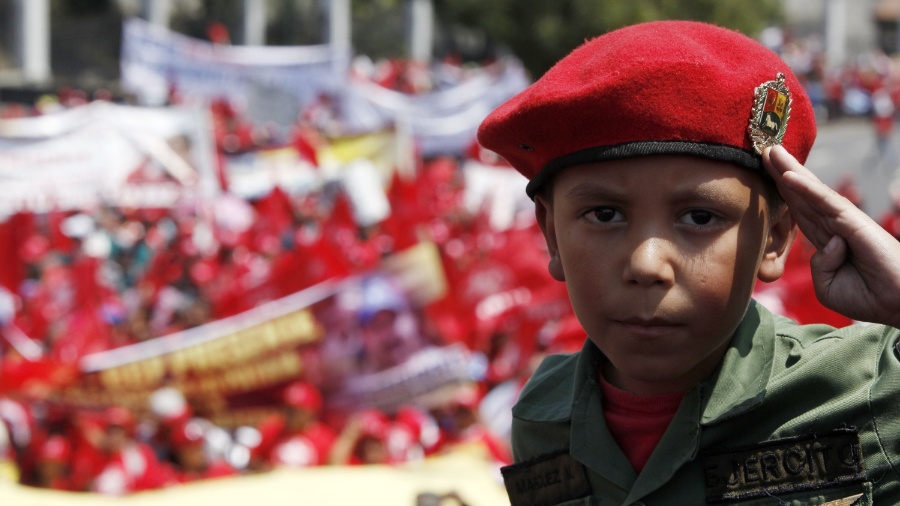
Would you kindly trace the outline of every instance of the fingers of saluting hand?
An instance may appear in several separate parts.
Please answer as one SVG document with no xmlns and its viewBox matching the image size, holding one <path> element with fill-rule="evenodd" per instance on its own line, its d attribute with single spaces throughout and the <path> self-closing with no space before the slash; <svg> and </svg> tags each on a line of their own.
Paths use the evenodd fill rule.
<svg viewBox="0 0 900 506">
<path fill-rule="evenodd" d="M 765 168 L 772 176 L 793 217 L 804 234 L 818 250 L 811 260 L 812 273 L 818 297 L 827 307 L 858 320 L 900 325 L 900 243 L 865 213 L 856 207 L 848 200 L 827 186 L 783 149 L 779 146 L 767 150 L 763 156 Z"/>
<path fill-rule="evenodd" d="M 766 149 L 763 153 L 764 164 L 772 177 L 778 180 L 780 175 L 790 172 L 801 174 L 814 180 L 819 181 L 815 175 L 798 161 L 781 145 L 776 145 Z"/>
<path fill-rule="evenodd" d="M 811 263 L 815 271 L 825 273 L 830 276 L 841 268 L 848 259 L 849 252 L 847 243 L 839 236 L 834 235 L 829 241 L 824 248 L 820 249 L 811 259 Z"/>
<path fill-rule="evenodd" d="M 823 183 L 808 169 L 801 164 L 781 146 L 776 146 L 766 150 L 763 155 L 764 166 L 775 181 L 781 194 L 802 231 L 818 250 L 823 250 L 836 235 L 848 239 L 859 227 L 871 225 L 869 218 L 848 200 Z"/>
</svg>

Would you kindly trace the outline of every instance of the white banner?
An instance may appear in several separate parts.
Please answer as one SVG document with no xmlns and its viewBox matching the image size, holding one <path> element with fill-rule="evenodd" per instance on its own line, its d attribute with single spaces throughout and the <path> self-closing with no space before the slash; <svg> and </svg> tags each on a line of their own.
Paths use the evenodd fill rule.
<svg viewBox="0 0 900 506">
<path fill-rule="evenodd" d="M 133 93 L 145 104 L 163 104 L 172 89 L 184 98 L 208 101 L 225 98 L 242 110 L 248 118 L 259 124 L 270 122 L 289 127 L 310 107 L 323 97 L 330 103 L 343 135 L 357 135 L 394 126 L 412 134 L 424 156 L 461 153 L 474 141 L 477 127 L 490 111 L 531 83 L 521 63 L 513 58 L 506 58 L 483 68 L 452 72 L 436 65 L 432 70 L 439 85 L 437 91 L 414 95 L 386 88 L 367 80 L 351 79 L 347 71 L 350 55 L 337 53 L 327 45 L 303 46 L 225 46 L 191 38 L 151 24 L 138 18 L 125 20 L 121 56 L 121 79 L 124 88 Z"/>
<path fill-rule="evenodd" d="M 104 102 L 94 102 L 79 108 L 33 117 L 0 121 L 0 184 L 5 189 L 0 194 L 0 217 L 21 211 L 39 212 L 80 209 L 101 204 L 141 207 L 172 207 L 185 197 L 210 197 L 219 191 L 214 169 L 214 148 L 210 135 L 209 116 L 205 110 L 190 108 L 147 108 L 116 105 Z M 145 177 L 134 177 L 143 169 Z"/>
<path fill-rule="evenodd" d="M 271 90 L 277 97 L 292 96 L 300 107 L 317 97 L 319 91 L 333 91 L 343 79 L 349 55 L 336 53 L 327 45 L 303 46 L 230 46 L 216 44 L 182 35 L 138 18 L 131 18 L 124 22 L 120 65 L 122 86 L 146 104 L 157 105 L 164 103 L 173 87 L 180 96 L 208 101 L 225 97 L 235 104 L 246 104 L 249 96 L 259 100 L 259 90 Z"/>
<path fill-rule="evenodd" d="M 461 388 L 474 382 L 473 369 L 477 365 L 474 355 L 462 345 L 456 345 L 427 347 L 413 355 L 404 362 L 387 370 L 373 373 L 355 375 L 348 378 L 343 391 L 337 393 L 332 400 L 334 407 L 351 408 L 359 406 L 371 406 L 390 412 L 405 405 L 414 404 L 427 407 L 435 407 L 444 405 L 454 398 Z"/>
<path fill-rule="evenodd" d="M 371 110 L 378 111 L 386 120 L 396 122 L 401 129 L 408 129 L 419 144 L 419 148 L 425 156 L 461 153 L 473 143 L 478 126 L 492 110 L 530 84 L 527 74 L 518 60 L 509 58 L 478 70 L 469 72 L 469 76 L 458 82 L 443 86 L 437 91 L 416 95 L 411 95 L 388 89 L 368 81 L 351 81 L 348 85 L 348 96 L 345 100 L 346 116 L 352 121 L 357 109 L 369 116 Z"/>
</svg>

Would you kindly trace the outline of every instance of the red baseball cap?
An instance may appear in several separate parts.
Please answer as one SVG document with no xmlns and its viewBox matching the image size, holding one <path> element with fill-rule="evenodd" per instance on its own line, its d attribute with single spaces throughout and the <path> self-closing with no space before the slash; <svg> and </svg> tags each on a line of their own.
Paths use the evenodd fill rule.
<svg viewBox="0 0 900 506">
<path fill-rule="evenodd" d="M 184 447 L 201 446 L 205 443 L 203 427 L 198 422 L 188 421 L 177 425 L 171 433 L 169 442 L 174 446 L 179 448 Z"/>
<path fill-rule="evenodd" d="M 766 146 L 781 144 L 803 164 L 816 137 L 814 110 L 800 81 L 777 54 L 751 38 L 729 29 L 694 21 L 656 21 L 624 27 L 587 41 L 556 64 L 535 83 L 494 110 L 482 123 L 478 132 L 479 143 L 503 156 L 509 163 L 530 180 L 526 190 L 530 197 L 560 169 L 577 164 L 659 154 L 681 154 L 728 162 L 753 170 L 761 170 L 761 152 Z"/>
<path fill-rule="evenodd" d="M 120 406 L 111 406 L 104 411 L 103 416 L 107 426 L 116 426 L 121 427 L 127 431 L 132 431 L 135 427 L 137 421 L 133 413 L 127 408 Z"/>
<path fill-rule="evenodd" d="M 287 386 L 283 393 L 283 399 L 285 404 L 292 407 L 305 409 L 318 413 L 322 410 L 323 400 L 320 391 L 314 386 L 306 382 L 300 381 L 296 381 Z"/>
<path fill-rule="evenodd" d="M 72 451 L 71 445 L 64 436 L 59 435 L 55 435 L 48 438 L 41 447 L 40 458 L 45 461 L 56 462 L 60 462 L 64 463 L 69 461 Z"/>
<path fill-rule="evenodd" d="M 361 435 L 366 437 L 370 437 L 381 440 L 386 440 L 391 426 L 390 421 L 385 413 L 375 408 L 365 408 L 355 414 L 359 419 Z"/>
</svg>

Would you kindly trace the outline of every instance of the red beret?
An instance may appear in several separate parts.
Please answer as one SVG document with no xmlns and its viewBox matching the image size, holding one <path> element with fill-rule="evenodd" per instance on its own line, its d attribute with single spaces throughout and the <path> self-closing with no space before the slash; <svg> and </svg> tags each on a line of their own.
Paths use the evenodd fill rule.
<svg viewBox="0 0 900 506">
<path fill-rule="evenodd" d="M 753 170 L 761 169 L 761 156 L 751 140 L 750 129 L 765 138 L 765 146 L 779 142 L 803 164 L 817 134 L 813 108 L 801 84 L 780 56 L 756 41 L 737 32 L 706 23 L 687 21 L 658 21 L 629 26 L 589 40 L 566 56 L 531 86 L 494 110 L 481 124 L 477 138 L 482 145 L 498 153 L 530 180 L 526 193 L 530 196 L 559 169 L 576 164 L 658 154 L 684 154 L 725 161 Z M 788 107 L 781 107 L 789 96 Z"/>
</svg>

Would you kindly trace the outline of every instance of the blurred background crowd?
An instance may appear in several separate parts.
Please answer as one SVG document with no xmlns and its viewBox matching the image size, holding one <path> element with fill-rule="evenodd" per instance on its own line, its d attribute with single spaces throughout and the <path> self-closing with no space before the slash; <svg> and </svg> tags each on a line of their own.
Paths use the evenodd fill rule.
<svg viewBox="0 0 900 506">
<path fill-rule="evenodd" d="M 265 472 L 277 467 L 401 465 L 473 446 L 495 467 L 508 463 L 509 407 L 543 354 L 578 350 L 584 338 L 563 291 L 546 273 L 546 255 L 521 178 L 500 159 L 475 143 L 474 132 L 486 112 L 520 90 L 584 37 L 629 23 L 660 18 L 697 18 L 738 28 L 778 51 L 804 81 L 822 127 L 849 122 L 867 131 L 864 150 L 891 180 L 899 160 L 893 138 L 900 90 L 898 51 L 900 2 L 788 1 L 707 2 L 613 1 L 522 2 L 376 1 L 0 0 L 0 374 L 0 475 L 24 486 L 119 495 L 200 480 Z M 771 308 L 805 323 L 858 324 L 822 308 L 815 299 L 806 265 L 812 250 L 801 238 L 782 280 L 757 287 L 757 297 Z M 881 184 L 895 206 L 878 211 L 878 221 L 900 238 L 900 187 Z M 861 204 L 866 197 L 851 173 L 834 175 L 835 189 Z"/>
</svg>

